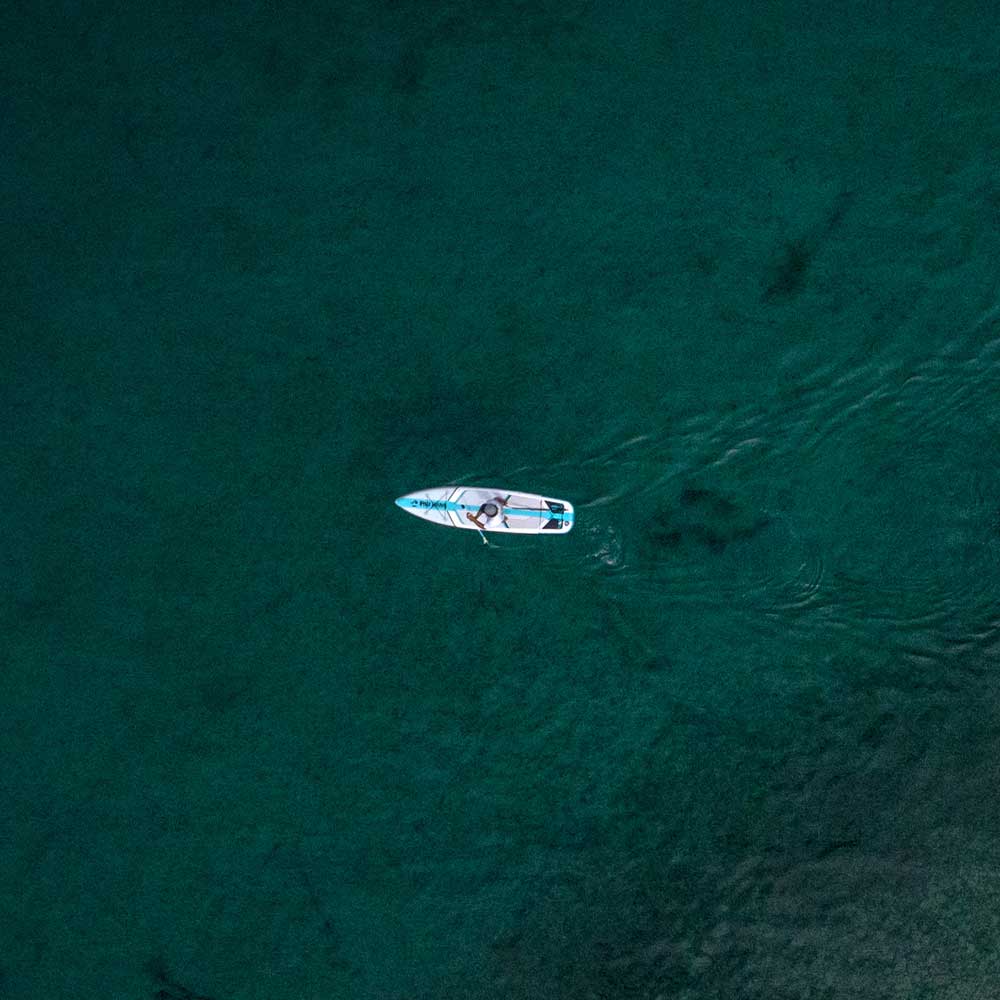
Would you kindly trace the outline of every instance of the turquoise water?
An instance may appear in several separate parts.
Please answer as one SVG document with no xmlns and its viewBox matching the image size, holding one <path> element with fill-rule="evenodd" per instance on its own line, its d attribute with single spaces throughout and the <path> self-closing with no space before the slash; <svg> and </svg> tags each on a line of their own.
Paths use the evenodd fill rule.
<svg viewBox="0 0 1000 1000">
<path fill-rule="evenodd" d="M 998 26 L 968 5 L 895 4 L 883 20 L 864 5 L 775 4 L 751 14 L 714 2 L 691 10 L 543 2 L 495 4 L 486 15 L 454 3 L 175 10 L 10 6 L 4 24 L 3 315 L 5 465 L 0 878 L 0 997 L 159 1000 L 527 998 L 978 998 L 993 995 L 1000 967 L 1000 595 L 1000 223 Z M 564 496 L 577 508 L 567 537 L 480 538 L 421 522 L 393 506 L 400 494 L 452 482 Z"/>
</svg>

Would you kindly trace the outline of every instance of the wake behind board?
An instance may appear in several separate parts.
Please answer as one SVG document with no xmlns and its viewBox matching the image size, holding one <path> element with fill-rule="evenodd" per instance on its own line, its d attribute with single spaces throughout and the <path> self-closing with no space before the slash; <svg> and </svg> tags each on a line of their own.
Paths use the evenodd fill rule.
<svg viewBox="0 0 1000 1000">
<path fill-rule="evenodd" d="M 573 528 L 574 508 L 569 502 L 529 493 L 513 492 L 505 489 L 469 486 L 447 486 L 418 491 L 398 498 L 394 503 L 411 514 L 442 525 L 475 530 L 508 533 L 545 534 L 565 534 Z"/>
</svg>

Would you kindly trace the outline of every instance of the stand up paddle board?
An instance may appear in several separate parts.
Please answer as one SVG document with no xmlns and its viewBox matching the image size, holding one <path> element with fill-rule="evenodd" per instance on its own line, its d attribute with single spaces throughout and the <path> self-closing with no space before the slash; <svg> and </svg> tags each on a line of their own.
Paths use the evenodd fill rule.
<svg viewBox="0 0 1000 1000">
<path fill-rule="evenodd" d="M 471 486 L 448 486 L 418 491 L 398 498 L 394 503 L 411 514 L 436 523 L 453 527 L 495 532 L 537 534 L 565 534 L 573 528 L 574 508 L 569 502 L 529 493 L 518 493 L 503 489 Z"/>
</svg>

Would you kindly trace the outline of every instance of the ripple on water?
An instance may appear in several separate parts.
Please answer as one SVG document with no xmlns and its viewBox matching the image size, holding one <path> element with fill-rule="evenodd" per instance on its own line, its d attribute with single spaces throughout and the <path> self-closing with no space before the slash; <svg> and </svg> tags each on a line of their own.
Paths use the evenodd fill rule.
<svg viewBox="0 0 1000 1000">
<path fill-rule="evenodd" d="M 891 648 L 912 663 L 951 662 L 959 656 L 981 660 L 1000 645 L 1000 469 L 989 443 L 1000 439 L 1000 319 L 987 312 L 983 321 L 931 354 L 911 356 L 898 341 L 862 357 L 820 357 L 817 351 L 791 351 L 770 393 L 738 402 L 673 405 L 666 399 L 657 425 L 636 426 L 626 414 L 570 460 L 545 473 L 577 485 L 575 546 L 555 557 L 567 572 L 596 574 L 618 599 L 700 606 L 815 649 L 845 641 L 866 649 Z"/>
</svg>

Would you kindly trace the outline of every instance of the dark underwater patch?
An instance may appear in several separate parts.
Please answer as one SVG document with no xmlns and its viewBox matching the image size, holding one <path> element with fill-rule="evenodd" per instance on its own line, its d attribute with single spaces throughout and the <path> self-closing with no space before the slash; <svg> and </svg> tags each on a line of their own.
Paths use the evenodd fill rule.
<svg viewBox="0 0 1000 1000">
<path fill-rule="evenodd" d="M 854 199 L 854 191 L 843 191 L 836 198 L 825 218 L 806 232 L 793 239 L 785 240 L 764 279 L 761 300 L 765 305 L 793 298 L 801 293 L 806 285 L 806 280 L 814 258 L 826 241 L 842 222 Z"/>
<path fill-rule="evenodd" d="M 803 238 L 785 242 L 762 296 L 762 301 L 768 303 L 784 298 L 792 298 L 804 288 L 806 275 L 814 255 Z"/>
<path fill-rule="evenodd" d="M 659 509 L 651 516 L 647 529 L 647 537 L 653 549 L 676 550 L 687 546 L 699 548 L 714 554 L 721 554 L 730 544 L 750 539 L 769 524 L 770 519 L 766 515 L 750 513 L 742 508 L 733 500 L 715 491 L 699 487 L 690 486 L 681 491 L 676 505 Z"/>
</svg>

